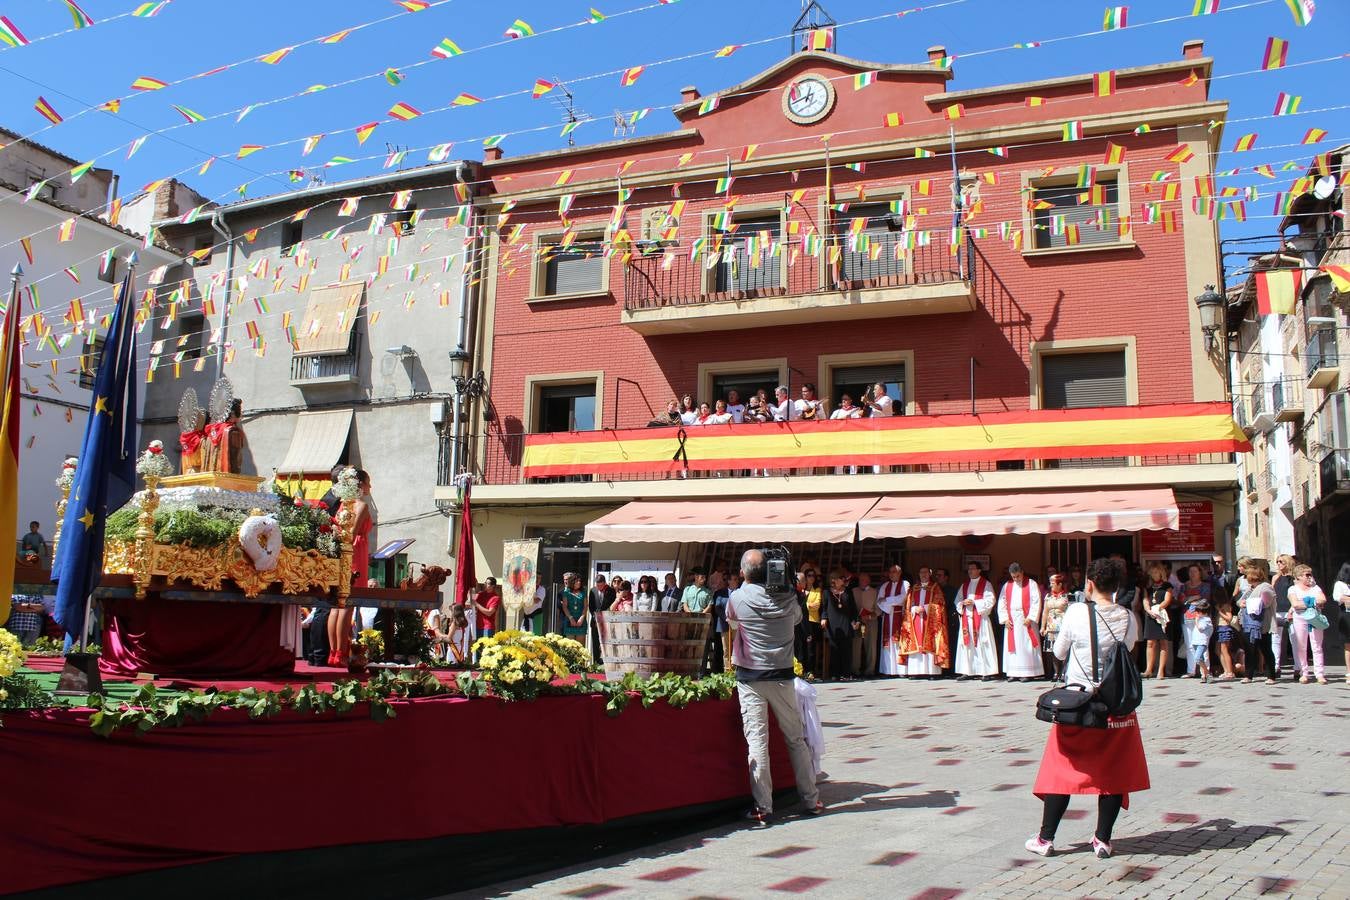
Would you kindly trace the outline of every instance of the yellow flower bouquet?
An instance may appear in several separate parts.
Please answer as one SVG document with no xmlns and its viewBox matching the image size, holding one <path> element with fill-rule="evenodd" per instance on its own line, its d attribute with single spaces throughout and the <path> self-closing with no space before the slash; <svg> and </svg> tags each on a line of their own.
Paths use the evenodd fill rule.
<svg viewBox="0 0 1350 900">
<path fill-rule="evenodd" d="M 473 650 L 480 654 L 478 668 L 496 695 L 508 700 L 531 700 L 548 687 L 553 681 L 590 668 L 589 658 L 584 648 L 577 642 L 554 634 L 540 636 L 527 632 L 509 630 L 476 640 Z"/>
</svg>

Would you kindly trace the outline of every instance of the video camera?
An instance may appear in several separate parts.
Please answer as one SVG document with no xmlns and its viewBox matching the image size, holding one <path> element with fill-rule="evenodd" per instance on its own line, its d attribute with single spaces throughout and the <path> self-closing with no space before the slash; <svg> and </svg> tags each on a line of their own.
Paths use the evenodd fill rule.
<svg viewBox="0 0 1350 900">
<path fill-rule="evenodd" d="M 766 591 L 770 593 L 779 593 L 787 591 L 796 591 L 796 574 L 792 564 L 791 554 L 787 547 L 781 545 L 777 547 L 767 547 L 762 549 L 766 564 Z"/>
</svg>

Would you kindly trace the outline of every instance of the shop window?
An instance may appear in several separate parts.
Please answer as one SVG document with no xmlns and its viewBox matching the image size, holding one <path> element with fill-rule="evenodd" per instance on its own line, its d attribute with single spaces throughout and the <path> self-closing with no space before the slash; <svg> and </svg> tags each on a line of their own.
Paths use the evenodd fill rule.
<svg viewBox="0 0 1350 900">
<path fill-rule="evenodd" d="M 1033 240 L 1030 245 L 1037 249 L 1058 249 L 1082 246 L 1112 245 L 1120 242 L 1119 230 L 1120 208 L 1116 176 L 1106 177 L 1099 175 L 1095 186 L 1083 188 L 1074 183 L 1068 184 L 1037 180 L 1032 180 L 1029 201 L 1032 212 Z"/>
</svg>

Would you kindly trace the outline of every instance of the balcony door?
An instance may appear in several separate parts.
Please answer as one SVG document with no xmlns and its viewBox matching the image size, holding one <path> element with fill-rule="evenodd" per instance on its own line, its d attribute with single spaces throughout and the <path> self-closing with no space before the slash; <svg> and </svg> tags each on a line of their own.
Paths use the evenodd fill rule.
<svg viewBox="0 0 1350 900">
<path fill-rule="evenodd" d="M 906 268 L 905 256 L 902 252 L 897 260 L 897 249 L 902 232 L 892 224 L 900 217 L 893 216 L 887 203 L 851 204 L 847 212 L 836 217 L 834 238 L 841 248 L 840 279 L 845 282 L 862 282 L 879 280 L 890 283 L 904 275 Z M 855 224 L 857 220 L 862 220 L 861 226 Z"/>
<path fill-rule="evenodd" d="M 721 255 L 714 274 L 714 291 L 720 293 L 767 293 L 779 289 L 782 284 L 782 257 L 772 251 L 782 241 L 782 224 L 780 212 L 736 217 L 734 231 L 712 233 L 722 239 Z"/>
</svg>

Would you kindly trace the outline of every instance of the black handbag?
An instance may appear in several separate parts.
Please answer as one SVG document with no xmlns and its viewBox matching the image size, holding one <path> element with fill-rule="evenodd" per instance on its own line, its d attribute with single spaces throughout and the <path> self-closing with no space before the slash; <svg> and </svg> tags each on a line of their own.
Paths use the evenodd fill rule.
<svg viewBox="0 0 1350 900">
<path fill-rule="evenodd" d="M 1075 685 L 1055 688 L 1045 692 L 1037 700 L 1036 719 L 1054 724 L 1103 729 L 1107 728 L 1108 712 L 1105 704 L 1100 699 L 1096 690 Z M 1090 641 L 1092 669 L 1094 682 L 1098 674 L 1098 646 L 1095 605 L 1089 601 Z"/>
</svg>

